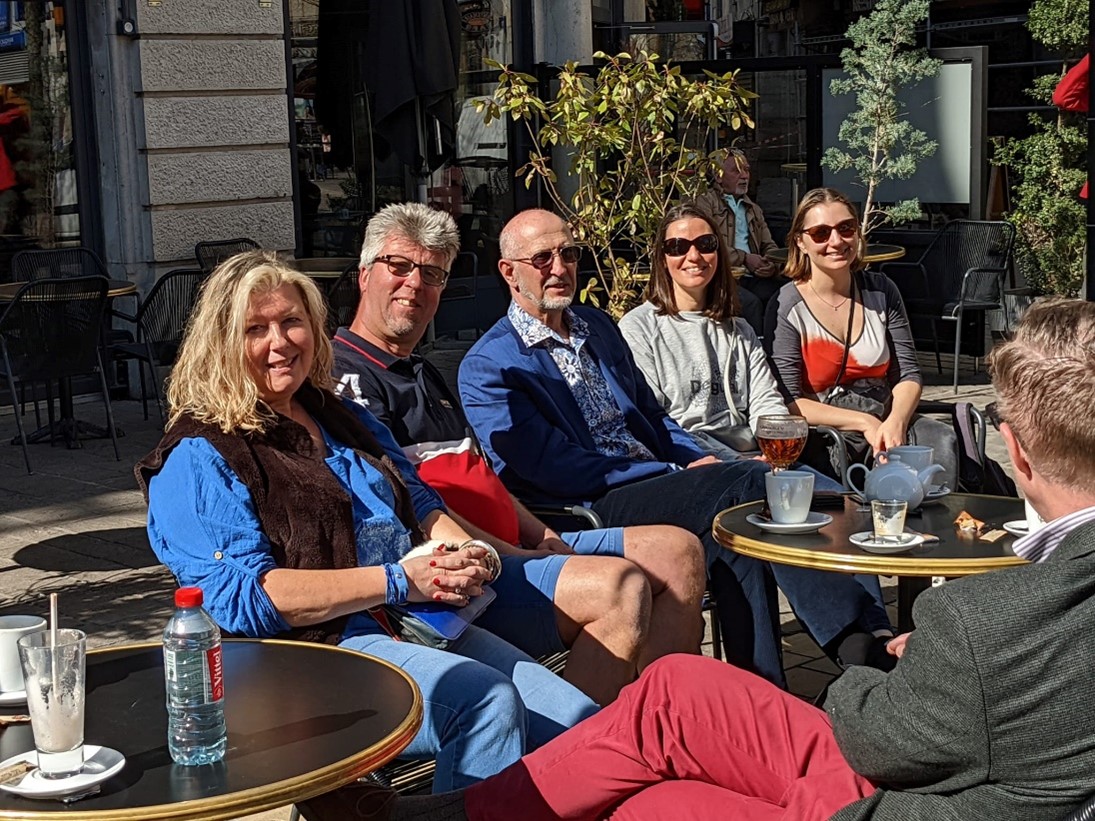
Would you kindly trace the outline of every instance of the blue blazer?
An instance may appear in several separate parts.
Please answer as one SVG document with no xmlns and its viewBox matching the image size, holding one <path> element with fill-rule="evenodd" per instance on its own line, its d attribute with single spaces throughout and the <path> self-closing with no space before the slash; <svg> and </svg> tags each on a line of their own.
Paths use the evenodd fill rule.
<svg viewBox="0 0 1095 821">
<path fill-rule="evenodd" d="M 645 381 L 613 321 L 599 310 L 577 306 L 572 310 L 589 324 L 590 336 L 585 348 L 598 364 L 632 434 L 660 461 L 640 461 L 625 457 L 610 457 L 599 453 L 577 403 L 549 353 L 541 347 L 526 347 L 507 316 L 502 318 L 472 347 L 459 368 L 459 391 L 466 416 L 496 472 L 514 495 L 531 503 L 579 503 L 596 501 L 614 488 L 670 472 L 706 455 L 690 436 L 666 414 Z"/>
</svg>

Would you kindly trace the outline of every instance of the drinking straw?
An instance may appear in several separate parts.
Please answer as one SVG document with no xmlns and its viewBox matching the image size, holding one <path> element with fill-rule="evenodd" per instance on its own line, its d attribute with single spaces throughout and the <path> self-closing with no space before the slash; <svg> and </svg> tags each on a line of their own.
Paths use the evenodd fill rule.
<svg viewBox="0 0 1095 821">
<path fill-rule="evenodd" d="M 56 649 L 57 645 L 58 613 L 58 594 L 54 592 L 50 594 L 50 663 L 53 693 L 53 699 L 59 698 L 60 688 L 58 670 L 58 661 Z"/>
<path fill-rule="evenodd" d="M 56 653 L 57 637 L 58 607 L 58 593 L 50 593 L 50 639 L 51 653 Z"/>
</svg>

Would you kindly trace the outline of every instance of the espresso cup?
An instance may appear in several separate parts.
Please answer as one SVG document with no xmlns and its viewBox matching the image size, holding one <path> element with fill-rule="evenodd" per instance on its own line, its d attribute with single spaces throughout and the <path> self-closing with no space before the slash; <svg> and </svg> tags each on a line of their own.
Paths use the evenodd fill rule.
<svg viewBox="0 0 1095 821">
<path fill-rule="evenodd" d="M 790 470 L 767 473 L 765 478 L 768 504 L 773 522 L 781 524 L 798 524 L 806 521 L 810 511 L 814 484 L 814 474 L 806 471 Z"/>
<path fill-rule="evenodd" d="M 1031 534 L 1036 532 L 1045 526 L 1046 522 L 1028 500 L 1024 500 L 1025 506 L 1025 514 L 1027 525 L 1027 533 Z"/>
<path fill-rule="evenodd" d="M 24 691 L 24 681 L 17 643 L 22 636 L 46 629 L 46 620 L 40 616 L 18 615 L 0 616 L 0 692 L 7 693 Z"/>
</svg>

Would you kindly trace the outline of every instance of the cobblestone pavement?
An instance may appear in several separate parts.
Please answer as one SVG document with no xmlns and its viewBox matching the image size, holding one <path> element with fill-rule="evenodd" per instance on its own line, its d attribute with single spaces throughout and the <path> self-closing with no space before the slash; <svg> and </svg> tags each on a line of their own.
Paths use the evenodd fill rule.
<svg viewBox="0 0 1095 821">
<path fill-rule="evenodd" d="M 44 613 L 49 592 L 58 592 L 62 624 L 84 628 L 93 647 L 157 640 L 171 612 L 173 577 L 154 560 L 145 533 L 145 508 L 132 474 L 133 464 L 151 449 L 161 436 L 154 405 L 149 420 L 143 420 L 139 401 L 116 401 L 112 408 L 125 435 L 119 441 L 122 458 L 116 462 L 110 440 L 87 440 L 79 450 L 41 444 L 30 447 L 34 475 L 26 474 L 20 447 L 8 444 L 17 431 L 10 406 L 0 416 L 0 613 Z M 803 698 L 812 699 L 838 671 L 797 624 L 783 600 L 786 663 L 791 689 Z M 960 397 L 982 407 L 994 397 L 985 375 L 965 372 Z M 92 398 L 77 403 L 78 418 L 98 424 L 106 422 L 102 403 Z M 453 373 L 462 351 L 438 348 L 431 355 L 445 371 Z M 989 453 L 1006 466 L 1008 460 L 998 433 L 990 429 Z M 283 821 L 289 816 L 287 808 L 252 817 L 251 821 Z M 928 398 L 952 399 L 949 385 L 925 388 Z M 923 360 L 928 381 L 946 381 L 949 375 L 946 359 L 942 378 Z M 894 598 L 895 588 L 889 579 L 888 598 Z"/>
</svg>

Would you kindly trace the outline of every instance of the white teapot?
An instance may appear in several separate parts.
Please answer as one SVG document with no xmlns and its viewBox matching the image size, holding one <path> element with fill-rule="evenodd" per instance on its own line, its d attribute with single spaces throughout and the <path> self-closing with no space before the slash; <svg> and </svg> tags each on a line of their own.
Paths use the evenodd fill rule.
<svg viewBox="0 0 1095 821">
<path fill-rule="evenodd" d="M 910 510 L 919 507 L 924 500 L 926 491 L 932 477 L 939 472 L 944 470 L 943 466 L 936 464 L 930 465 L 919 471 L 902 461 L 900 455 L 882 452 L 877 455 L 875 467 L 869 471 L 865 464 L 853 464 L 847 470 L 845 477 L 846 484 L 867 500 L 897 500 L 906 501 Z M 864 486 L 859 488 L 851 478 L 857 469 L 861 469 L 865 474 Z"/>
</svg>

